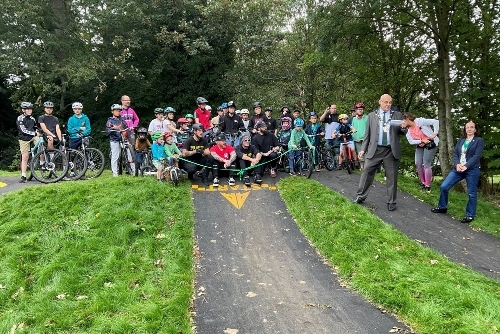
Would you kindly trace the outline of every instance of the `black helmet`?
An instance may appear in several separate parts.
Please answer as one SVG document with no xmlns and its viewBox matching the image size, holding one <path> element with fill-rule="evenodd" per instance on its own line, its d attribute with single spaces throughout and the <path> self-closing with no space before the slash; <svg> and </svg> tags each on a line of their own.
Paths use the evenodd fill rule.
<svg viewBox="0 0 500 334">
<path fill-rule="evenodd" d="M 253 108 L 254 109 L 258 107 L 261 107 L 262 109 L 262 103 L 257 101 L 255 102 L 254 102 L 252 106 Z"/>
<path fill-rule="evenodd" d="M 272 113 L 272 108 L 271 107 L 267 107 L 266 106 L 265 111 L 271 111 Z"/>
<path fill-rule="evenodd" d="M 162 108 L 155 108 L 154 111 L 155 114 L 164 113 L 164 109 Z"/>
<path fill-rule="evenodd" d="M 256 123 L 254 127 L 256 129 L 258 129 L 263 126 L 266 126 L 266 123 L 262 121 L 260 121 Z"/>
<path fill-rule="evenodd" d="M 47 101 L 43 103 L 43 106 L 47 108 L 53 108 L 54 106 L 53 102 L 49 101 Z"/>
<path fill-rule="evenodd" d="M 30 102 L 22 102 L 21 104 L 21 108 L 24 109 L 33 109 L 33 104 Z"/>
<path fill-rule="evenodd" d="M 229 101 L 227 104 L 228 109 L 230 107 L 234 107 L 236 110 L 236 106 L 234 102 L 235 101 Z"/>
<path fill-rule="evenodd" d="M 204 128 L 202 124 L 200 123 L 196 123 L 192 125 L 192 130 L 200 130 L 198 129 L 204 130 Z"/>
<path fill-rule="evenodd" d="M 203 97 L 197 97 L 196 102 L 196 104 L 200 104 L 207 103 L 209 102 Z"/>
<path fill-rule="evenodd" d="M 147 133 L 148 131 L 146 128 L 142 127 L 138 129 L 137 132 L 138 134 L 143 133 Z"/>
</svg>

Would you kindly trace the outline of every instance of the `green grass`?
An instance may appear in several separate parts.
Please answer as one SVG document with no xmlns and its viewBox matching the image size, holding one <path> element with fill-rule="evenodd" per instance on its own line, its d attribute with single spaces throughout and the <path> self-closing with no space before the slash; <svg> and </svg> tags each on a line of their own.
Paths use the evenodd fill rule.
<svg viewBox="0 0 500 334">
<path fill-rule="evenodd" d="M 36 333 L 48 332 L 57 333 L 191 333 L 190 306 L 194 282 L 193 257 L 193 236 L 194 216 L 189 183 L 185 182 L 177 189 L 168 184 L 158 184 L 154 178 L 110 177 L 108 173 L 98 179 L 27 188 L 0 197 L 0 333 L 7 333 L 13 328 L 26 328 L 25 332 Z"/>
<path fill-rule="evenodd" d="M 349 200 L 315 181 L 298 178 L 286 178 L 279 182 L 279 191 L 303 233 L 336 270 L 343 282 L 376 304 L 394 313 L 420 333 L 468 333 L 497 333 L 500 329 L 500 283 L 449 261 L 443 256 L 415 242 L 374 216 L 366 209 L 353 204 Z M 305 200 L 297 201 L 298 197 Z"/>
</svg>

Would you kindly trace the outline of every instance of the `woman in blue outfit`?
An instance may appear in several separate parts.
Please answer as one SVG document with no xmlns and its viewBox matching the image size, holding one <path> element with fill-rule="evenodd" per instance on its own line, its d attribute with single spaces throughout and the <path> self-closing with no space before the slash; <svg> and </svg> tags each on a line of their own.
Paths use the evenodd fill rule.
<svg viewBox="0 0 500 334">
<path fill-rule="evenodd" d="M 462 136 L 458 141 L 453 153 L 453 169 L 442 183 L 440 187 L 440 196 L 438 206 L 430 210 L 434 213 L 447 213 L 448 197 L 449 190 L 457 183 L 464 179 L 466 180 L 468 197 L 469 197 L 466 207 L 465 216 L 461 221 L 463 223 L 468 223 L 472 222 L 476 215 L 477 201 L 477 191 L 480 174 L 480 160 L 484 145 L 484 140 L 480 136 L 478 125 L 473 121 L 468 121 L 464 127 Z"/>
</svg>

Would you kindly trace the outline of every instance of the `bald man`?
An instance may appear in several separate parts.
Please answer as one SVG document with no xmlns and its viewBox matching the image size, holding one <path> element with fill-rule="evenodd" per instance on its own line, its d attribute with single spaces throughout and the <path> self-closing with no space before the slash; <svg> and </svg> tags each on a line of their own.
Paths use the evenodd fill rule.
<svg viewBox="0 0 500 334">
<path fill-rule="evenodd" d="M 403 116 L 399 111 L 395 111 L 392 107 L 392 98 L 389 94 L 385 94 L 380 97 L 379 104 L 379 108 L 368 115 L 366 130 L 361 149 L 358 154 L 359 159 L 365 154 L 365 162 L 356 196 L 353 202 L 360 204 L 365 201 L 374 178 L 375 173 L 382 163 L 384 167 L 386 175 L 387 197 L 387 207 L 390 212 L 396 210 L 397 187 L 397 183 L 399 160 L 401 156 L 400 135 L 406 134 L 406 130 L 399 125 L 390 125 L 392 120 L 402 120 Z"/>
</svg>

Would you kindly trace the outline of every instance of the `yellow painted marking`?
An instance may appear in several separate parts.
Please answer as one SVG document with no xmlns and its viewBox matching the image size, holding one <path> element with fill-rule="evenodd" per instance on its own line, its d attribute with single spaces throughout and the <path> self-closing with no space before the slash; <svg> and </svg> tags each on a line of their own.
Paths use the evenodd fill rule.
<svg viewBox="0 0 500 334">
<path fill-rule="evenodd" d="M 277 190 L 277 186 L 272 186 L 268 184 L 263 184 L 260 186 L 256 184 L 253 184 L 249 187 L 242 185 L 229 186 L 227 185 L 221 185 L 218 187 L 213 187 L 211 184 L 210 186 L 194 185 L 194 184 L 190 187 L 194 190 L 201 192 L 213 192 L 217 191 L 221 192 L 234 191 L 246 191 L 253 190 L 251 191 L 270 190 Z"/>
<path fill-rule="evenodd" d="M 4 187 L 8 185 L 6 183 L 0 182 L 0 187 Z"/>
<path fill-rule="evenodd" d="M 250 193 L 250 191 L 248 191 L 244 193 L 221 193 L 230 203 L 238 209 L 241 209 L 246 199 Z"/>
</svg>

